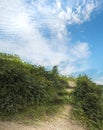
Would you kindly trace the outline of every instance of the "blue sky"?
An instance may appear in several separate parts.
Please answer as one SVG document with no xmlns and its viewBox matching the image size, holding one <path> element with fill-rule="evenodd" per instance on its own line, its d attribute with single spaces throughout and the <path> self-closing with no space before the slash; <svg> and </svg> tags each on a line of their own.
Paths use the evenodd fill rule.
<svg viewBox="0 0 103 130">
<path fill-rule="evenodd" d="M 89 75 L 96 83 L 103 84 L 103 59 L 102 57 L 103 53 L 102 48 L 103 50 L 103 24 L 102 26 L 103 18 L 103 4 L 102 0 L 14 0 L 0 0 L 0 52 L 4 52 L 19 55 L 23 59 L 30 62 L 30 63 L 39 65 L 43 65 L 48 68 L 52 68 L 56 64 L 61 74 L 72 75 L 70 74 L 77 75 L 80 73 L 85 73 Z"/>
</svg>

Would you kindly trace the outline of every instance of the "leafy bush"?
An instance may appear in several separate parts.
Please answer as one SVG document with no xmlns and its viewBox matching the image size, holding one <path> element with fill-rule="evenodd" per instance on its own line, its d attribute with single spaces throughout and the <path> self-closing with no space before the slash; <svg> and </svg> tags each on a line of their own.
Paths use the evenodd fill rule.
<svg viewBox="0 0 103 130">
<path fill-rule="evenodd" d="M 54 98 L 58 96 L 58 90 L 61 91 L 65 88 L 67 84 L 57 72 L 57 68 L 55 66 L 54 69 L 50 71 L 46 71 L 44 67 L 40 66 L 31 65 L 31 64 L 23 62 L 18 56 L 14 56 L 7 54 L 0 53 L 0 114 L 8 115 L 12 114 L 17 113 L 25 108 L 29 106 L 36 105 L 46 104 L 54 100 Z"/>
<path fill-rule="evenodd" d="M 86 123 L 89 127 L 93 128 L 93 130 L 95 129 L 100 130 L 102 130 L 103 128 L 103 103 L 102 105 L 103 100 L 102 96 L 103 92 L 102 89 L 101 89 L 95 84 L 86 76 L 79 76 L 77 79 L 76 84 L 77 82 L 77 86 L 72 94 L 73 95 L 74 105 L 74 115 L 79 119 Z"/>
</svg>

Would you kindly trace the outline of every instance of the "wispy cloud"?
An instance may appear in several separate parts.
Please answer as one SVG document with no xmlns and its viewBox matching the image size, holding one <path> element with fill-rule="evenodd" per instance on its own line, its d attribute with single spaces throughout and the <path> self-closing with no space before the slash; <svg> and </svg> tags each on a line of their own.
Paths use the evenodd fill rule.
<svg viewBox="0 0 103 130">
<path fill-rule="evenodd" d="M 99 2 L 98 2 L 94 0 L 85 0 L 81 1 L 73 0 L 75 1 L 70 0 L 68 3 L 68 0 L 65 1 L 61 0 L 54 0 L 50 1 L 46 0 L 8 0 L 0 0 L 0 31 L 1 35 L 0 42 L 0 51 L 3 52 L 14 53 L 19 55 L 23 58 L 30 61 L 35 64 L 39 64 L 51 67 L 51 66 L 56 65 L 58 65 L 61 73 L 70 74 L 78 71 L 87 69 L 88 65 L 87 64 L 88 58 L 90 54 L 89 45 L 89 43 L 81 42 L 77 42 L 74 46 L 71 42 L 71 34 L 67 29 L 67 25 L 70 26 L 73 24 L 81 24 L 86 21 L 90 20 L 91 14 L 92 14 L 94 10 L 98 8 Z"/>
<path fill-rule="evenodd" d="M 103 85 L 103 77 L 100 77 L 96 79 L 95 78 L 94 82 L 99 85 Z"/>
</svg>

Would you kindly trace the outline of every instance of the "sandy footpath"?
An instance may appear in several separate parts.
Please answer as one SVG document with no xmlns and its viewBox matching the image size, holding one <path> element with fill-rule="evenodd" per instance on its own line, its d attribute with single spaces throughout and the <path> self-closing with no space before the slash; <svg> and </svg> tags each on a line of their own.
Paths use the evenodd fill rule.
<svg viewBox="0 0 103 130">
<path fill-rule="evenodd" d="M 29 126 L 23 124 L 19 124 L 12 122 L 6 122 L 0 121 L 0 130 L 87 130 L 84 128 L 79 124 L 78 124 L 74 121 L 69 118 L 70 110 L 70 106 L 66 106 L 63 112 L 64 113 L 59 114 L 56 118 L 54 118 L 49 121 L 39 122 L 39 125 L 35 125 Z"/>
</svg>

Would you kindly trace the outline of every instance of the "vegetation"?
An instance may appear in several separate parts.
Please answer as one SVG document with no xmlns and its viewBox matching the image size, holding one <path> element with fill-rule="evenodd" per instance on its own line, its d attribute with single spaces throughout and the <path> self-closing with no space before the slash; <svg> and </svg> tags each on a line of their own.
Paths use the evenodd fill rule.
<svg viewBox="0 0 103 130">
<path fill-rule="evenodd" d="M 14 56 L 7 54 L 2 54 L 1 52 L 0 57 L 0 115 L 4 116 L 8 116 L 16 114 L 30 107 L 32 106 L 34 110 L 35 109 L 40 106 L 49 106 L 51 102 L 51 104 L 55 103 L 60 98 L 59 93 L 63 92 L 64 88 L 65 88 L 69 85 L 67 83 L 58 73 L 57 67 L 55 65 L 51 71 L 48 71 L 44 68 L 45 67 L 32 65 L 21 60 L 18 56 Z"/>
<path fill-rule="evenodd" d="M 79 76 L 76 81 L 77 85 L 77 86 L 73 92 L 72 94 L 73 100 L 73 113 L 74 117 L 75 117 L 87 125 L 90 130 L 103 130 L 103 90 L 94 83 L 85 75 L 86 76 Z"/>
<path fill-rule="evenodd" d="M 77 79 L 72 76 L 66 77 L 68 76 L 63 76 L 59 74 L 57 66 L 53 66 L 52 70 L 48 71 L 42 66 L 40 66 L 32 65 L 21 60 L 18 56 L 1 53 L 0 54 L 0 119 L 13 119 L 22 120 L 26 118 L 30 120 L 31 122 L 31 119 L 40 119 L 46 115 L 52 115 L 56 113 L 61 107 L 62 106 L 69 103 L 72 103 L 73 107 L 72 113 L 74 118 L 78 119 L 79 120 L 86 125 L 91 130 L 103 130 L 103 86 L 97 85 L 90 80 L 87 75 L 82 76 L 80 75 Z M 71 82 L 76 82 L 76 86 L 72 92 L 67 91 L 68 85 L 68 80 L 73 81 Z"/>
</svg>

